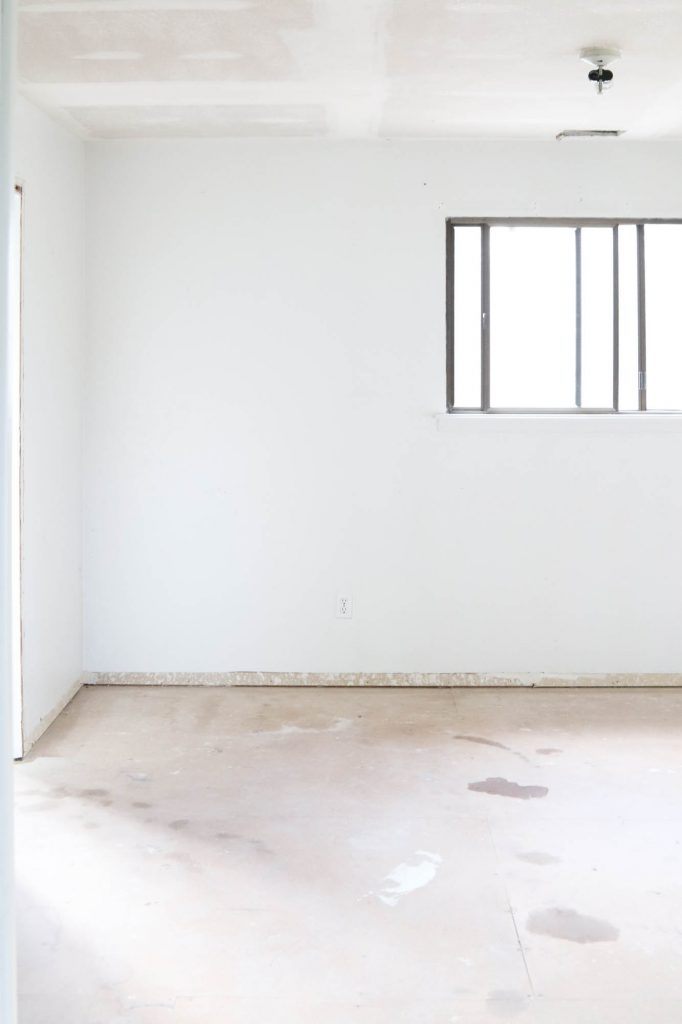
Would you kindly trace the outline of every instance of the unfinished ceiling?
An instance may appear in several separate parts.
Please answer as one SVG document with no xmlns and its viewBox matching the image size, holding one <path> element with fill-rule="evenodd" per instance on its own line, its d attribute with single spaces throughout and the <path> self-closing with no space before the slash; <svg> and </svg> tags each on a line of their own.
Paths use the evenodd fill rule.
<svg viewBox="0 0 682 1024">
<path fill-rule="evenodd" d="M 63 118 L 84 135 L 95 138 L 158 136 L 326 136 L 346 138 L 552 138 L 563 129 L 621 129 L 628 138 L 682 138 L 682 0 L 290 0 L 19 0 L 19 89 L 37 104 Z M 600 45 L 620 48 L 613 88 L 601 98 L 587 82 L 587 67 L 576 56 L 582 47 Z"/>
</svg>

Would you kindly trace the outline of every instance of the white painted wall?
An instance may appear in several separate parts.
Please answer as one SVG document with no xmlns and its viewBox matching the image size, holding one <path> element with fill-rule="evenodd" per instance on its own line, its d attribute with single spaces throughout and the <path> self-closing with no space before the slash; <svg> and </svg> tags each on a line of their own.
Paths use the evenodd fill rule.
<svg viewBox="0 0 682 1024">
<path fill-rule="evenodd" d="M 521 144 L 228 142 L 101 142 L 88 147 L 88 252 L 89 338 L 85 437 L 85 667 L 95 671 L 466 671 L 649 672 L 682 670 L 678 591 L 682 570 L 682 424 L 595 422 L 469 423 L 439 432 L 435 417 L 444 408 L 444 223 L 446 215 L 682 216 L 682 145 L 633 143 Z M 353 621 L 334 618 L 335 596 L 342 591 L 354 596 Z"/>
<path fill-rule="evenodd" d="M 82 472 L 81 443 L 84 343 L 84 144 L 26 101 L 19 100 L 16 113 L 16 173 L 23 186 L 23 386 L 22 433 L 23 507 L 22 552 L 22 619 L 24 718 L 24 736 L 30 738 L 64 701 L 82 674 L 82 575 L 81 568 L 82 512 Z"/>
<path fill-rule="evenodd" d="M 12 723 L 13 699 L 12 675 L 13 649 L 12 622 L 12 475 L 13 439 L 15 415 L 13 387 L 14 363 L 11 340 L 12 310 L 12 288 L 11 255 L 12 251 L 13 133 L 16 10 L 13 0 L 0 0 L 0 824 L 0 1019 L 7 1024 L 16 1023 L 16 963 L 14 865 L 14 803 L 12 761 L 13 748 Z"/>
</svg>

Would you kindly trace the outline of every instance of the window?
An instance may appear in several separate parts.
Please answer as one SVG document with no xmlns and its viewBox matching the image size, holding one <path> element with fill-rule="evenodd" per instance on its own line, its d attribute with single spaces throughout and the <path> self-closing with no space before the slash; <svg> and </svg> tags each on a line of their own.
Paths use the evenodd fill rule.
<svg viewBox="0 0 682 1024">
<path fill-rule="evenodd" d="M 581 221 L 499 220 L 447 220 L 446 279 L 447 366 L 447 412 L 506 412 L 601 413 L 682 411 L 682 324 L 677 293 L 682 283 L 682 222 L 585 220 Z"/>
</svg>

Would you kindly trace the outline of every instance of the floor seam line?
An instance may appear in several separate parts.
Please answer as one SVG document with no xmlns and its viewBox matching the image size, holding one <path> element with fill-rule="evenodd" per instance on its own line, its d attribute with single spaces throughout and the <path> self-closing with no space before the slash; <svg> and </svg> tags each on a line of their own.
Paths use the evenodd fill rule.
<svg viewBox="0 0 682 1024">
<path fill-rule="evenodd" d="M 522 958 L 530 990 L 531 996 L 535 997 L 535 991 L 528 963 L 526 957 L 517 922 L 511 902 L 506 882 L 501 878 L 503 886 L 508 909 L 513 925 L 516 936 L 518 948 Z M 486 824 L 495 857 L 496 863 L 499 867 L 500 860 L 491 824 L 489 818 L 486 818 Z"/>
<path fill-rule="evenodd" d="M 521 954 L 529 984 L 531 996 L 535 998 L 535 991 L 530 971 L 526 957 L 514 911 L 507 893 L 507 900 L 510 914 L 514 927 L 517 939 L 519 950 Z"/>
</svg>

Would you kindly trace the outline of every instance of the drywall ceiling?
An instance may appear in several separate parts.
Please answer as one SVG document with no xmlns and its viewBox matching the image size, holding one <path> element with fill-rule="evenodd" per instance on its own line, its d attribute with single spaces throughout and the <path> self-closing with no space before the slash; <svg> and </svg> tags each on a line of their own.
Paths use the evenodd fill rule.
<svg viewBox="0 0 682 1024">
<path fill-rule="evenodd" d="M 322 136 L 346 138 L 552 138 L 562 129 L 621 129 L 631 138 L 682 138 L 682 0 L 292 0 L 19 0 L 19 73 L 21 90 L 38 105 L 62 117 L 84 135 L 97 138 L 137 136 Z M 614 66 L 615 86 L 601 98 L 587 82 L 587 68 L 576 55 L 583 46 L 618 46 L 624 55 Z"/>
</svg>

